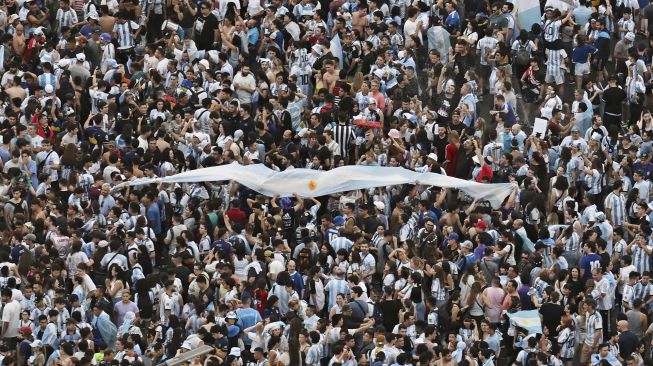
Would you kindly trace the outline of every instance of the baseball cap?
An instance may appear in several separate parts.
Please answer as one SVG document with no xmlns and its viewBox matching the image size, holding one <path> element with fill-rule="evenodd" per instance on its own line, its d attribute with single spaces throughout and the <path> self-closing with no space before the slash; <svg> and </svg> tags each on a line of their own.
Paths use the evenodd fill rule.
<svg viewBox="0 0 653 366">
<path fill-rule="evenodd" d="M 632 42 L 635 40 L 635 34 L 633 32 L 630 32 L 626 33 L 626 34 L 624 38 L 627 39 Z"/>
<path fill-rule="evenodd" d="M 205 67 L 207 69 L 211 68 L 210 67 L 209 61 L 205 59 L 203 59 L 199 61 L 199 65 L 201 65 Z"/>
<path fill-rule="evenodd" d="M 118 63 L 117 62 L 115 59 L 107 59 L 107 61 L 106 62 L 108 67 L 114 68 L 118 67 Z"/>
<path fill-rule="evenodd" d="M 101 39 L 106 42 L 111 42 L 112 38 L 110 34 L 106 33 L 102 33 L 100 36 Z"/>
<path fill-rule="evenodd" d="M 86 57 L 84 53 L 77 53 L 76 56 L 77 61 L 84 62 L 86 59 Z"/>
<path fill-rule="evenodd" d="M 374 201 L 374 203 L 373 203 L 377 210 L 384 211 L 385 209 L 385 204 L 381 201 Z"/>
<path fill-rule="evenodd" d="M 39 348 L 43 347 L 43 345 L 42 341 L 37 339 L 38 340 L 34 340 L 30 345 L 31 348 Z M 31 329 L 30 330 L 31 332 Z"/>
<path fill-rule="evenodd" d="M 461 247 L 469 249 L 473 249 L 473 245 L 471 241 L 467 240 L 462 243 L 461 242 Z"/>
<path fill-rule="evenodd" d="M 485 221 L 479 220 L 474 225 L 475 228 L 477 228 L 485 230 L 488 228 L 488 224 Z"/>
<path fill-rule="evenodd" d="M 343 225 L 345 221 L 343 217 L 339 215 L 339 216 L 334 217 L 332 221 L 335 224 L 333 225 L 339 226 Z"/>
<path fill-rule="evenodd" d="M 454 232 L 454 233 L 449 234 L 449 237 L 448 235 L 447 240 L 457 240 L 459 239 L 459 235 L 458 234 Z"/>
<path fill-rule="evenodd" d="M 433 159 L 431 160 L 437 161 L 438 158 L 436 154 L 434 153 L 429 153 L 427 157 L 429 159 Z"/>
</svg>

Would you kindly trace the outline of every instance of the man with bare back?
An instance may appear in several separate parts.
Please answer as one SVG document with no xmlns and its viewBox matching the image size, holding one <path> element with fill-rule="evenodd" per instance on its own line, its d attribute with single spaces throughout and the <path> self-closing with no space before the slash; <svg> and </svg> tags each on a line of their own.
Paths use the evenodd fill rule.
<svg viewBox="0 0 653 366">
<path fill-rule="evenodd" d="M 336 82 L 339 78 L 339 74 L 336 69 L 336 65 L 333 60 L 329 60 L 324 62 L 324 66 L 325 70 L 323 76 L 323 83 L 328 92 L 332 93 Z"/>
<path fill-rule="evenodd" d="M 358 11 L 352 12 L 352 28 L 359 31 L 361 35 L 364 34 L 364 31 L 368 24 L 367 7 L 360 5 Z"/>
</svg>

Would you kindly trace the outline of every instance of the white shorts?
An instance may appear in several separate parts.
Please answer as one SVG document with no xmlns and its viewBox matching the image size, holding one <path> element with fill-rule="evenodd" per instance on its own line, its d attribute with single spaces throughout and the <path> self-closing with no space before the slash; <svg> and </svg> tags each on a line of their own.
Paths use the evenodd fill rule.
<svg viewBox="0 0 653 366">
<path fill-rule="evenodd" d="M 556 85 L 560 85 L 564 83 L 564 73 L 565 72 L 561 71 L 557 74 L 553 75 L 554 74 L 549 74 L 547 73 L 545 77 L 545 83 L 550 83 L 555 82 Z"/>
<path fill-rule="evenodd" d="M 587 75 L 590 74 L 590 63 L 588 62 L 586 63 L 577 63 L 575 64 L 574 75 L 579 76 Z"/>
</svg>

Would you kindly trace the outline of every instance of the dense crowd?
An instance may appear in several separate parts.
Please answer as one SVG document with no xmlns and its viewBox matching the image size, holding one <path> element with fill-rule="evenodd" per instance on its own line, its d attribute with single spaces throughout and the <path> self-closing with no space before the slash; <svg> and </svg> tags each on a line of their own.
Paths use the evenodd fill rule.
<svg viewBox="0 0 653 366">
<path fill-rule="evenodd" d="M 653 4 L 645 0 L 547 0 L 533 6 L 530 1 L 434 0 L 3 0 L 0 4 L 0 231 L 0 293 L 1 297 L 0 366 L 157 365 L 207 345 L 214 349 L 184 362 L 193 366 L 428 366 L 651 365 L 653 337 L 653 161 Z M 349 191 L 322 197 L 266 197 L 235 181 L 130 185 L 134 179 L 161 177 L 229 163 L 262 164 L 275 171 L 302 168 L 327 171 L 344 165 L 387 166 L 442 174 L 486 184 L 512 183 L 513 191 L 498 208 L 456 189 L 407 184 Z M 527 324 L 514 320 L 531 310 L 538 314 Z"/>
</svg>

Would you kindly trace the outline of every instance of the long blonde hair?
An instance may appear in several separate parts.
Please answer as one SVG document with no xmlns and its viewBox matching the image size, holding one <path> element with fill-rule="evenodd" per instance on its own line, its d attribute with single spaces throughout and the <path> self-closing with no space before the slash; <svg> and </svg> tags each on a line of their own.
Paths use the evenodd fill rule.
<svg viewBox="0 0 653 366">
<path fill-rule="evenodd" d="M 353 94 L 355 94 L 359 92 L 362 85 L 364 81 L 363 74 L 361 71 L 355 73 L 353 80 L 352 87 L 351 89 Z"/>
</svg>

